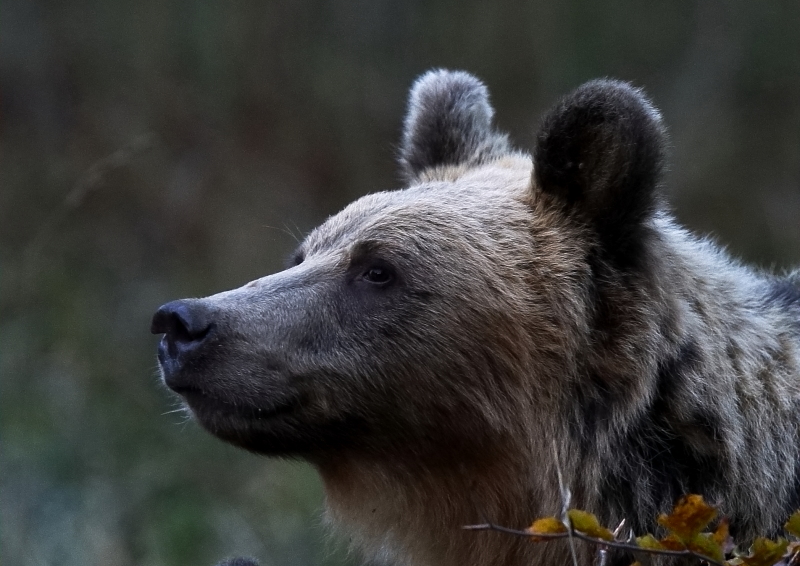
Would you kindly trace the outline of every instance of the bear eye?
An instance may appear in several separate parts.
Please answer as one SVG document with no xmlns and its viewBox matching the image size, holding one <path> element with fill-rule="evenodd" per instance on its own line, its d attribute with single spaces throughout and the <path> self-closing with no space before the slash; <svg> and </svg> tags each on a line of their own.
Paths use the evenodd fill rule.
<svg viewBox="0 0 800 566">
<path fill-rule="evenodd" d="M 388 283 L 392 280 L 392 273 L 388 268 L 380 266 L 373 266 L 365 271 L 362 277 L 367 282 L 378 285 L 384 285 Z"/>
</svg>

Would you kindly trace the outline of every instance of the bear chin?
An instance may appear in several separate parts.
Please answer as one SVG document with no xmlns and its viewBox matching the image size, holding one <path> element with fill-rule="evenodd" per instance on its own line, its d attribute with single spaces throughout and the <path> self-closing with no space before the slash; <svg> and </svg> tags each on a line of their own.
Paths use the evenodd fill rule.
<svg viewBox="0 0 800 566">
<path fill-rule="evenodd" d="M 268 408 L 256 408 L 251 405 L 245 406 L 222 400 L 196 389 L 187 389 L 179 392 L 191 412 L 204 429 L 222 440 L 249 451 L 263 455 L 292 458 L 302 458 L 315 461 L 328 454 L 342 451 L 364 431 L 365 425 L 359 418 L 343 416 L 323 418 L 308 408 L 307 400 L 299 396 L 261 405 Z"/>
<path fill-rule="evenodd" d="M 251 451 L 267 454 L 290 453 L 296 451 L 293 435 L 304 428 L 300 414 L 302 410 L 302 402 L 298 399 L 287 399 L 261 407 L 230 402 L 196 388 L 185 388 L 177 391 L 197 421 L 209 432 L 223 440 Z"/>
</svg>

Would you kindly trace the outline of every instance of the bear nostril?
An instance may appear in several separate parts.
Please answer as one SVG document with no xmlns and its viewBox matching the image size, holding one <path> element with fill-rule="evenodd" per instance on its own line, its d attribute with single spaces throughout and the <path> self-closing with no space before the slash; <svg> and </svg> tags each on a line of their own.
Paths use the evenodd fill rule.
<svg viewBox="0 0 800 566">
<path fill-rule="evenodd" d="M 205 333 L 204 331 L 193 333 L 187 320 L 178 313 L 172 313 L 169 327 L 171 328 L 167 333 L 172 335 L 172 338 L 177 341 L 191 342 L 202 337 Z"/>
<path fill-rule="evenodd" d="M 155 334 L 164 334 L 169 342 L 187 344 L 200 342 L 207 336 L 213 325 L 209 311 L 201 302 L 180 300 L 168 303 L 159 308 L 152 319 L 151 332 Z"/>
</svg>

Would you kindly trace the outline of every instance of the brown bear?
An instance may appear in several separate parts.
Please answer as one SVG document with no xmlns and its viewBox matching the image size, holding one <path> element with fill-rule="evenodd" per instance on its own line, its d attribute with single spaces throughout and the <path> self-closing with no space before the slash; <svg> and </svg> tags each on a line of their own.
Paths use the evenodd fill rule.
<svg viewBox="0 0 800 566">
<path fill-rule="evenodd" d="M 413 85 L 400 153 L 407 188 L 364 196 L 314 230 L 297 249 L 290 268 L 215 296 L 169 302 L 155 313 L 151 331 L 163 334 L 158 354 L 166 385 L 180 395 L 202 426 L 220 438 L 257 453 L 305 459 L 318 469 L 325 486 L 328 516 L 370 559 L 407 564 L 566 564 L 571 559 L 564 541 L 536 544 L 495 533 L 463 531 L 462 525 L 488 521 L 521 529 L 537 516 L 558 514 L 561 504 L 557 463 L 574 507 L 588 510 L 612 527 L 624 519 L 636 533 L 654 529 L 654 518 L 684 493 L 700 493 L 728 516 L 737 541 L 775 532 L 800 501 L 800 273 L 781 278 L 739 265 L 708 241 L 696 238 L 675 223 L 659 191 L 666 137 L 661 117 L 639 89 L 611 79 L 588 82 L 559 102 L 544 118 L 532 154 L 513 150 L 506 136 L 494 130 L 486 87 L 469 73 L 434 70 Z M 589 564 L 591 548 L 578 546 L 582 564 Z"/>
</svg>

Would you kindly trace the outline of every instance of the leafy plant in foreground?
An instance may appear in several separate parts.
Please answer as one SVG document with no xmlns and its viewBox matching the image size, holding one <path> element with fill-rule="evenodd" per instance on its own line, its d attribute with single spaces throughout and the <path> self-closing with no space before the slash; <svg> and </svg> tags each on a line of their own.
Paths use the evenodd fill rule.
<svg viewBox="0 0 800 566">
<path fill-rule="evenodd" d="M 526 530 L 515 530 L 489 523 L 464 527 L 470 530 L 493 530 L 515 535 L 529 537 L 532 542 L 545 542 L 556 539 L 578 539 L 597 545 L 602 557 L 609 548 L 625 550 L 637 555 L 660 555 L 694 558 L 701 562 L 716 566 L 800 566 L 800 510 L 794 513 L 783 527 L 793 541 L 782 538 L 776 540 L 760 537 L 755 540 L 747 553 L 737 551 L 730 536 L 727 519 L 718 520 L 714 531 L 708 529 L 717 516 L 717 510 L 705 502 L 701 496 L 691 494 L 681 498 L 670 513 L 660 515 L 657 519 L 658 524 L 666 530 L 666 535 L 660 539 L 650 533 L 633 538 L 621 539 L 617 536 L 624 522 L 614 532 L 600 524 L 596 516 L 588 512 L 569 508 L 561 519 L 551 516 L 537 519 Z"/>
</svg>

